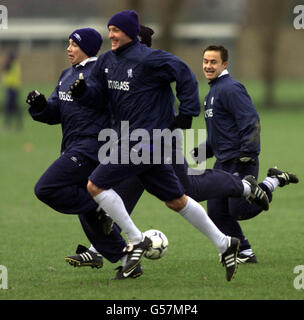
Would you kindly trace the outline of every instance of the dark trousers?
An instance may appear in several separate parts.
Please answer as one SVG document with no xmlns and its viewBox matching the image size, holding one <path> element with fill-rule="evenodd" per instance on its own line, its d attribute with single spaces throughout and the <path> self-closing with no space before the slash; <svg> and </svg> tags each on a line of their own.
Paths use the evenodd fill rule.
<svg viewBox="0 0 304 320">
<path fill-rule="evenodd" d="M 55 210 L 62 213 L 69 214 L 77 214 L 88 239 L 101 254 L 111 262 L 117 262 L 123 255 L 122 250 L 126 245 L 125 241 L 120 234 L 120 230 L 115 224 L 114 231 L 107 237 L 103 232 L 102 225 L 96 213 L 97 204 L 88 192 L 86 187 L 88 181 L 88 177 L 98 164 L 98 163 L 76 153 L 68 153 L 59 157 L 46 171 L 40 178 L 35 186 L 35 194 L 40 200 Z M 121 196 L 129 213 L 132 211 L 144 190 L 141 184 L 135 179 L 122 183 L 113 189 Z"/>
<path fill-rule="evenodd" d="M 118 146 L 117 153 L 120 157 L 124 157 L 129 160 L 128 163 L 120 163 L 118 164 L 113 161 L 110 161 L 104 164 L 102 162 L 92 173 L 89 177 L 89 180 L 98 187 L 104 189 L 109 189 L 123 181 L 137 177 L 144 187 L 146 191 L 152 194 L 162 201 L 170 201 L 179 198 L 186 193 L 180 181 L 176 175 L 172 165 L 164 163 L 164 161 L 158 164 L 154 164 L 152 160 L 153 153 L 150 153 L 150 163 L 145 163 L 141 162 L 136 164 L 130 160 L 133 154 L 137 155 L 137 151 L 131 150 L 125 150 L 120 146 Z M 115 155 L 113 155 L 113 160 L 115 160 Z"/>
<path fill-rule="evenodd" d="M 180 180 L 182 184 L 185 189 L 185 193 L 192 198 L 198 202 L 201 202 L 210 199 L 228 197 L 241 197 L 243 193 L 243 185 L 241 179 L 237 176 L 232 175 L 222 170 L 212 169 L 206 169 L 203 174 L 197 175 L 188 175 L 188 164 L 186 163 L 184 164 L 173 164 L 173 167 L 177 176 Z"/>
<path fill-rule="evenodd" d="M 240 225 L 237 220 L 244 220 L 251 219 L 263 211 L 255 204 L 249 204 L 245 198 L 241 198 L 221 197 L 222 198 L 212 199 L 207 201 L 207 206 L 208 214 L 219 229 L 225 234 L 239 238 L 241 241 L 240 250 L 248 249 L 251 247 L 248 240 L 243 233 Z M 220 169 L 233 174 L 237 174 L 240 178 L 244 178 L 247 175 L 253 175 L 256 179 L 258 178 L 259 164 L 258 158 L 256 158 L 254 164 L 241 164 L 234 160 L 227 161 L 223 163 L 216 161 L 213 169 Z M 259 185 L 264 189 L 271 200 L 271 192 L 262 184 Z"/>
</svg>

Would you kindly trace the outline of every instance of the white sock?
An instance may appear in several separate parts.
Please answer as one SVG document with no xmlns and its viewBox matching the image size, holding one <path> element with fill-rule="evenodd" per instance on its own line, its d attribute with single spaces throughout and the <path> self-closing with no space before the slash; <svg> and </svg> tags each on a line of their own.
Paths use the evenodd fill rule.
<svg viewBox="0 0 304 320">
<path fill-rule="evenodd" d="M 99 207 L 103 209 L 123 231 L 128 239 L 129 243 L 136 244 L 142 241 L 143 236 L 139 229 L 136 227 L 129 215 L 121 198 L 113 189 L 109 189 L 101 192 L 96 197 L 95 195 L 94 200 L 98 203 Z"/>
<path fill-rule="evenodd" d="M 91 243 L 89 250 L 95 253 L 99 253 Z"/>
<path fill-rule="evenodd" d="M 252 253 L 253 255 L 253 252 L 251 248 L 250 249 L 246 249 L 239 252 L 240 253 L 245 254 L 243 255 L 250 256 Z"/>
<path fill-rule="evenodd" d="M 277 188 L 279 184 L 279 180 L 277 178 L 267 177 L 266 177 L 263 182 L 272 193 L 276 188 Z"/>
<path fill-rule="evenodd" d="M 127 259 L 127 255 L 124 255 L 124 256 L 120 258 L 120 260 L 122 264 L 123 268 L 125 266 Z"/>
<path fill-rule="evenodd" d="M 220 231 L 209 217 L 203 207 L 197 202 L 188 196 L 188 200 L 186 205 L 183 209 L 179 211 L 180 215 L 182 216 L 202 233 L 209 238 L 214 245 L 216 246 L 220 253 L 225 252 L 228 246 L 228 240 L 227 236 Z"/>
<path fill-rule="evenodd" d="M 250 195 L 251 193 L 251 186 L 249 182 L 245 180 L 242 180 L 243 185 L 244 187 L 243 196 L 246 197 Z"/>
</svg>

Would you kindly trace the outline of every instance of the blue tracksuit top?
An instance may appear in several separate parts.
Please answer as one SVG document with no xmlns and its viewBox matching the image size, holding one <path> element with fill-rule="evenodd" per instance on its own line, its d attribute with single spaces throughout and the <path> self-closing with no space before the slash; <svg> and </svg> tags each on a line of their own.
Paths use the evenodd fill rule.
<svg viewBox="0 0 304 320">
<path fill-rule="evenodd" d="M 249 96 L 246 89 L 242 84 L 230 77 L 230 74 L 225 74 L 210 82 L 210 90 L 206 96 L 204 101 L 206 126 L 207 130 L 207 154 L 213 155 L 221 162 L 240 157 L 240 153 L 246 153 L 254 156 L 260 154 L 260 122 L 259 117 Z"/>
<path fill-rule="evenodd" d="M 61 153 L 72 151 L 78 152 L 98 162 L 98 151 L 102 143 L 98 141 L 98 135 L 101 129 L 110 127 L 110 115 L 108 109 L 100 106 L 96 109 L 90 109 L 80 105 L 74 101 L 72 97 L 66 93 L 69 89 L 69 87 L 78 77 L 81 71 L 87 78 L 96 62 L 89 59 L 85 65 L 80 64 L 75 67 L 74 66 L 64 70 L 59 78 L 57 86 L 47 101 L 47 106 L 43 111 L 38 112 L 32 107 L 29 108 L 29 112 L 34 120 L 46 123 L 52 125 L 57 124 L 61 124 L 62 130 L 62 134 Z"/>
<path fill-rule="evenodd" d="M 135 129 L 146 129 L 151 134 L 153 129 L 162 129 L 167 128 L 174 118 L 175 114 L 174 101 L 174 95 L 171 88 L 171 83 L 176 82 L 176 91 L 177 97 L 180 102 L 179 113 L 186 115 L 198 116 L 200 112 L 200 105 L 197 81 L 194 75 L 187 65 L 181 60 L 175 56 L 167 52 L 150 48 L 137 41 L 128 45 L 119 53 L 110 50 L 100 55 L 92 72 L 91 76 L 88 80 L 88 87 L 84 95 L 79 99 L 81 103 L 97 107 L 95 103 L 97 94 L 101 94 L 104 99 L 102 103 L 104 104 L 109 102 L 110 107 L 115 123 L 120 125 L 120 121 L 129 121 L 130 132 Z"/>
</svg>

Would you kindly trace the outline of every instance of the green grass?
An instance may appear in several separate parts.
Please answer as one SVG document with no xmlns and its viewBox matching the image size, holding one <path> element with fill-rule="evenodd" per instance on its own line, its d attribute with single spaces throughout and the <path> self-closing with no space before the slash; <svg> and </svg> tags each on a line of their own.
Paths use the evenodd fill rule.
<svg viewBox="0 0 304 320">
<path fill-rule="evenodd" d="M 33 188 L 37 180 L 47 167 L 58 157 L 61 137 L 60 127 L 40 124 L 26 116 L 23 132 L 8 132 L 1 129 L 0 138 L 0 236 L 0 264 L 8 268 L 8 290 L 0 289 L 0 300 L 79 300 L 207 300 L 304 300 L 304 290 L 296 290 L 292 284 L 296 276 L 293 272 L 295 266 L 304 264 L 304 216 L 303 208 L 304 190 L 302 186 L 304 174 L 303 158 L 304 154 L 303 142 L 304 138 L 303 123 L 304 111 L 298 112 L 283 111 L 273 112 L 261 111 L 262 141 L 260 180 L 264 178 L 268 167 L 275 165 L 296 172 L 301 180 L 300 184 L 276 189 L 270 210 L 251 220 L 241 222 L 244 232 L 250 241 L 259 261 L 256 265 L 240 265 L 235 279 L 229 283 L 225 280 L 225 271 L 218 261 L 217 251 L 211 243 L 177 214 L 169 210 L 158 200 L 145 193 L 136 207 L 132 215 L 139 228 L 144 231 L 151 228 L 161 229 L 169 239 L 168 254 L 159 261 L 143 260 L 144 275 L 136 280 L 109 281 L 119 263 L 113 264 L 106 261 L 104 267 L 98 270 L 88 268 L 78 269 L 70 267 L 64 260 L 65 255 L 73 254 L 78 243 L 89 245 L 76 216 L 69 216 L 55 212 L 35 198 Z M 201 128 L 205 120 L 201 117 L 195 119 L 194 126 Z M 212 166 L 212 161 L 208 161 L 208 167 Z"/>
<path fill-rule="evenodd" d="M 294 109 L 303 108 L 304 94 L 303 88 L 304 82 L 302 81 L 290 81 L 292 80 L 283 81 L 281 80 L 276 83 L 274 87 L 274 96 L 276 107 L 280 109 Z M 258 110 L 266 106 L 264 104 L 265 87 L 261 81 L 247 80 L 241 82 L 245 85 L 245 86 L 254 104 Z M 200 95 L 202 102 L 209 89 L 206 81 L 200 81 Z"/>
</svg>

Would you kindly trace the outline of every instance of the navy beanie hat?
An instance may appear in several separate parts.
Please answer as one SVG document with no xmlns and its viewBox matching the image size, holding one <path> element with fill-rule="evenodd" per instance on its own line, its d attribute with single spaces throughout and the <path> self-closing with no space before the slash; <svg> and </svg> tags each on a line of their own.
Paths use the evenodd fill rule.
<svg viewBox="0 0 304 320">
<path fill-rule="evenodd" d="M 135 39 L 136 39 L 139 34 L 140 30 L 140 26 L 138 16 L 135 10 L 127 10 L 118 13 L 113 16 L 109 21 L 107 26 L 113 25 L 117 27 L 127 34 L 130 38 Z"/>
<path fill-rule="evenodd" d="M 102 37 L 99 32 L 98 33 L 95 29 L 89 28 L 83 28 L 81 29 L 76 29 L 69 37 L 69 39 L 72 39 L 88 56 L 89 57 L 96 56 L 101 47 L 103 41 Z"/>
</svg>

